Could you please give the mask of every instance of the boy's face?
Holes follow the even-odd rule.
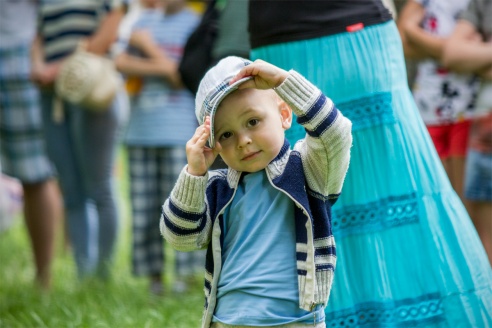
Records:
[[[265,168],[278,154],[284,142],[284,130],[290,128],[292,117],[291,111],[287,104],[278,97],[273,90],[242,89],[233,92],[222,101],[217,110],[214,123],[215,135],[215,140],[219,142],[222,147],[220,155],[226,164],[237,171],[246,172],[256,172]]]

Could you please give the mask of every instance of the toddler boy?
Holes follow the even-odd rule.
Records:
[[[207,248],[205,283],[206,299],[202,327],[261,326],[291,327],[324,327],[324,309],[330,292],[336,260],[335,245],[331,227],[331,206],[339,196],[349,162],[352,139],[350,122],[334,106],[332,101],[306,79],[293,70],[289,72],[260,60],[253,62],[237,57],[226,57],[206,73],[199,86],[194,108],[200,125],[186,147],[188,164],[182,171],[170,196],[164,204],[160,228],[165,239],[178,250],[185,251]],[[307,135],[291,149],[284,136],[292,121],[292,110],[298,116],[297,121],[305,127]],[[207,171],[219,153],[229,169]]]

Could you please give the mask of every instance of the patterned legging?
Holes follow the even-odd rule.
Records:
[[[131,194],[133,221],[133,251],[132,255],[133,273],[137,275],[161,275],[164,270],[164,252],[163,245],[164,241],[159,231],[160,208],[171,191],[180,172],[186,163],[186,153],[184,147],[132,147],[128,148]],[[190,276],[204,269],[204,251],[187,252],[185,253],[176,251],[176,274],[181,277]]]

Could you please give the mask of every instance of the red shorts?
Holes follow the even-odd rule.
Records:
[[[450,157],[466,157],[468,147],[469,133],[471,125],[471,120],[466,120],[461,122],[442,125],[427,126],[428,131],[432,139],[436,149],[441,159],[446,159]]]

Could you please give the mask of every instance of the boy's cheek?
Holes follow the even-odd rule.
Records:
[[[223,149],[220,154],[220,155],[222,159],[227,165],[231,166],[231,164],[233,164],[236,159],[233,154],[229,153],[231,152],[224,151],[224,149]]]

